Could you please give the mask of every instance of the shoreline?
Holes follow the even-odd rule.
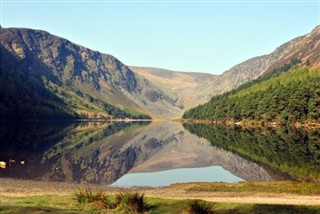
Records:
[[[206,119],[185,119],[181,118],[183,119],[174,120],[174,121],[184,123],[195,124],[216,125],[237,126],[239,126],[245,128],[275,128],[288,127],[297,129],[302,128],[306,130],[319,129],[320,129],[320,124],[319,122],[311,121],[304,121],[303,123],[297,122],[290,124],[282,124],[278,122],[272,122],[274,121],[269,122],[265,122],[257,120],[246,120],[246,119],[239,121],[230,120],[224,121],[218,121]]]

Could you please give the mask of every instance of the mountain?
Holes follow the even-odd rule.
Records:
[[[186,111],[183,116],[185,118],[217,120],[236,121],[246,122],[246,120],[251,120],[251,122],[269,124],[288,124],[315,123],[319,122],[320,113],[319,112],[320,86],[320,66],[312,71],[297,58],[274,72],[247,83],[227,93],[214,97],[207,103]]]
[[[246,61],[234,66],[220,75],[216,75],[197,73],[178,72],[156,68],[138,67],[131,66],[130,69],[149,80],[164,91],[174,96],[181,101],[183,108],[182,110],[186,110],[207,102],[214,96],[227,92],[249,81],[268,74],[278,70],[283,66],[290,64],[292,59],[299,59],[312,70],[320,66],[320,43],[318,42],[320,39],[320,26],[317,26],[312,32],[294,39],[278,47],[276,50],[269,54],[252,58]],[[180,111],[177,116],[181,116],[182,112]]]
[[[270,54],[250,59],[233,67],[220,75],[180,72],[156,68],[129,67],[113,56],[94,51],[44,31],[20,28],[11,28],[1,29],[0,40],[0,64],[1,68],[0,75],[0,118],[6,118],[91,118],[95,117],[102,118],[149,118],[147,114],[154,118],[180,118],[185,110],[207,102],[214,96],[229,91],[246,82],[279,70],[293,59],[298,59],[311,70],[319,67],[319,51],[320,27],[318,26],[310,33],[292,40],[282,45]]]
[[[227,92],[247,82],[247,81],[256,79],[261,76],[265,75],[287,64],[289,64],[292,59],[298,59],[302,61],[302,64],[306,64],[312,70],[320,66],[320,26],[317,26],[309,33],[303,36],[298,37],[276,48],[276,50],[269,54],[252,58],[239,64],[234,66],[220,75],[213,76],[202,84],[195,88],[194,92],[189,99],[193,100],[197,100],[199,105],[206,102],[213,96]]]
[[[185,72],[173,71],[164,69],[148,67],[140,67],[130,66],[131,70],[149,80],[155,85],[165,92],[165,93],[173,96],[177,99],[182,103],[183,110],[188,109],[195,106],[195,105],[199,104],[199,100],[194,100],[190,99],[190,95],[196,92],[199,87],[208,79],[209,79],[215,75],[206,73],[190,72]],[[177,116],[182,116],[182,111],[177,114]]]
[[[51,77],[49,70],[44,67],[41,63],[30,63],[22,62],[13,55],[2,46],[0,42],[0,111],[0,119],[10,119],[37,118],[42,119],[47,118],[58,118],[63,119],[76,117],[76,113],[59,97],[55,95],[53,91],[48,90],[44,83],[43,78],[33,71],[32,68],[41,70],[46,76]],[[52,77],[52,81],[56,82],[56,80]]]
[[[221,86],[221,91],[217,91],[218,95],[223,92],[230,91],[221,95],[213,97],[209,102],[186,111],[183,116],[185,118],[219,120],[232,120],[237,121],[252,120],[267,123],[271,122],[281,124],[308,123],[309,120],[315,122],[320,115],[318,111],[320,91],[320,86],[319,82],[320,74],[320,26],[317,26],[312,32],[304,36],[295,39],[279,47],[271,54],[251,59],[232,68],[219,77],[220,82],[217,82],[214,87],[212,85],[218,78],[212,78],[210,84],[200,86],[206,88],[213,87],[216,91]],[[247,82],[236,89],[229,91],[245,82]],[[257,80],[248,82],[249,78]],[[224,79],[222,76],[229,77]]]
[[[157,117],[172,117],[181,108],[181,103],[174,97],[165,93],[148,80],[131,71],[127,66],[111,55],[103,54],[73,43],[65,39],[52,35],[45,31],[19,28],[6,28],[0,36],[1,60],[1,82],[7,82],[6,86],[1,88],[1,92],[6,99],[1,102],[1,107],[6,113],[3,117],[14,117],[15,113],[22,109],[24,103],[22,97],[36,97],[39,102],[31,102],[30,106],[34,105],[34,109],[39,108],[46,105],[62,111],[68,110],[69,115],[94,115],[100,117],[146,117],[141,112]],[[7,101],[12,99],[14,103],[19,103],[19,108],[14,111],[9,111],[13,105],[7,105]],[[31,91],[27,95],[19,96],[17,91],[25,91],[21,85]],[[35,113],[29,117],[34,118],[37,114]],[[57,101],[46,100],[47,97]],[[10,77],[13,81],[7,81]],[[43,91],[50,95],[44,95]],[[15,82],[17,78],[19,83]],[[28,117],[25,113],[23,116]]]

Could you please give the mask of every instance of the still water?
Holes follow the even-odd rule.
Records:
[[[301,130],[273,130],[267,129],[257,130],[216,126],[194,125],[171,122],[160,123],[140,122],[80,122],[74,123],[50,122],[25,122],[23,123],[0,123],[0,160],[2,164],[0,171],[0,177],[26,179],[45,181],[56,181],[89,184],[108,185],[124,187],[139,186],[166,186],[174,183],[208,181],[236,182],[246,180],[255,180],[266,181],[292,179],[297,180],[320,180],[320,133],[316,131],[308,132]]]

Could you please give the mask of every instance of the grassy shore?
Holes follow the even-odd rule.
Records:
[[[114,189],[106,188],[101,189],[110,200],[115,200],[117,193],[133,192],[144,193],[144,213],[186,213],[186,207],[190,204],[191,200],[199,199],[207,201],[212,205],[212,209],[214,213],[320,213],[320,184],[296,182],[241,182],[236,184],[218,183],[196,183],[176,184],[169,187],[161,188]],[[52,190],[48,187],[43,191],[39,188],[32,188],[32,185],[18,186],[20,181],[16,181],[17,186],[6,187],[2,186],[0,190],[0,213],[85,213],[94,213],[98,212],[107,213],[126,213],[115,209],[108,210],[93,206],[89,204],[79,204],[76,198],[77,189],[71,188],[67,190],[62,186],[61,192],[58,187],[54,185]],[[91,186],[92,191],[99,191],[97,187]],[[20,193],[23,188],[24,192]],[[8,190],[12,191],[9,194]]]
[[[88,207],[79,206],[76,202],[73,195],[70,195],[66,197],[60,196],[55,196],[46,195],[42,196],[22,197],[1,197],[0,213],[53,213],[87,213],[104,212],[103,210],[98,208],[87,206]],[[313,214],[320,213],[320,206],[306,206],[284,205],[253,204],[222,203],[208,202],[213,205],[213,211],[216,213],[262,213],[315,213]],[[165,199],[150,197],[145,197],[145,213],[184,213],[187,205],[190,200],[186,200]],[[105,212],[110,213],[120,213],[117,211],[110,210]]]

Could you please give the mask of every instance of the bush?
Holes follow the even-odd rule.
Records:
[[[144,204],[144,194],[134,193],[126,192],[124,193],[118,193],[116,196],[116,203],[118,211],[125,213],[143,213],[145,205]]]
[[[186,213],[191,214],[212,214],[214,213],[212,209],[213,209],[213,204],[200,200],[193,200],[188,203],[185,209]]]
[[[94,191],[90,188],[86,188],[83,190],[79,189],[77,193],[75,193],[75,199],[78,203],[78,204],[82,205],[82,209],[87,210],[95,211],[103,209],[115,209],[114,211],[117,213],[133,213],[131,214],[143,213],[145,207],[144,200],[144,194],[126,192],[124,193],[119,193],[115,195],[115,199],[106,195],[102,190]]]
[[[108,198],[102,190],[97,190],[99,191],[93,192],[91,188],[86,188],[83,190],[79,189],[77,193],[75,193],[75,195],[76,199],[79,204],[93,204],[96,208],[105,209],[111,209],[115,208],[115,204],[109,201]]]

